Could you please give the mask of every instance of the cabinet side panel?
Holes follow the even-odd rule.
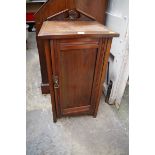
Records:
[[[72,108],[77,107],[90,105],[92,87],[94,75],[96,60],[97,53],[97,49],[77,49],[79,50],[74,50],[60,51],[60,62],[61,82],[61,87],[60,85],[61,93],[61,103],[62,109]]]
[[[53,75],[52,65],[51,58],[50,45],[49,40],[45,40],[44,43],[45,54],[47,62],[47,66],[48,76],[50,86],[50,90],[52,105],[53,117],[53,121],[56,122],[57,120],[57,115],[56,111],[55,98],[53,86],[52,73]]]
[[[101,76],[100,83],[98,90],[98,95],[96,100],[96,104],[94,113],[94,117],[96,117],[99,105],[100,98],[102,93],[102,88],[105,77],[105,74],[107,66],[110,53],[111,44],[112,42],[112,38],[107,39],[105,40],[106,42],[106,44],[103,44],[103,49],[105,54],[104,55],[103,64],[102,68],[102,72]]]

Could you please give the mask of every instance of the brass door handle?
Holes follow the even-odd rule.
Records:
[[[55,89],[59,88],[58,80],[55,80],[54,83],[54,87]]]
[[[59,88],[58,76],[53,76],[54,88],[57,89]]]

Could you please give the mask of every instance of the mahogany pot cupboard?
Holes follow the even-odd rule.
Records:
[[[42,23],[40,23],[40,28],[38,28],[39,32],[37,34],[38,50],[40,50],[40,61],[45,61],[47,65],[43,66],[47,69],[45,71],[41,65],[42,73],[42,78],[45,78],[43,74],[47,74],[48,86],[48,91],[46,86],[45,90],[42,86],[42,91],[48,93],[50,93],[51,97],[53,116],[53,121],[56,122],[58,118],[65,116],[85,115],[92,115],[96,118],[97,113],[102,90],[102,86],[104,79],[108,60],[110,53],[110,49],[113,37],[117,37],[120,35],[112,31],[97,21],[91,14],[74,7],[75,1],[70,1],[69,6],[67,5],[69,1],[66,1],[67,9],[62,7],[61,11],[49,16],[45,19],[42,19]],[[64,4],[55,3],[59,1],[52,1],[48,4],[59,5],[56,8]],[[78,1],[83,8],[86,9],[85,5],[83,5],[82,1]],[[48,13],[44,12],[47,16]],[[95,2],[95,0],[89,2]],[[89,4],[87,0],[87,6]],[[44,16],[40,16],[41,19]],[[44,59],[42,56],[44,53]],[[51,5],[47,5],[48,7]]]
[[[63,116],[76,115],[86,114],[96,116],[99,104],[99,102],[102,90],[102,86],[105,75],[106,68],[111,46],[112,38],[118,36],[118,34],[114,32],[108,30],[107,28],[95,21],[47,21],[43,23],[43,24],[38,36],[42,41],[44,45],[46,59],[47,65],[48,76],[50,91],[52,101],[53,117],[54,121]]]
[[[47,2],[43,4],[41,8],[38,10],[34,16],[35,20],[36,33],[36,37],[38,50],[40,63],[41,75],[42,82],[41,85],[41,89],[43,94],[48,94],[49,92],[49,86],[47,70],[47,63],[45,57],[44,47],[42,41],[38,38],[38,34],[42,25],[44,21],[49,20],[50,17],[59,13],[65,10],[79,10],[90,16],[102,24],[106,23],[105,22],[105,13],[107,5],[107,1],[109,0],[48,0]]]

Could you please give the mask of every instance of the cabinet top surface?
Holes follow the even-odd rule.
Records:
[[[38,35],[41,38],[51,38],[68,37],[66,38],[75,37],[87,36],[98,37],[118,37],[119,35],[119,34],[114,32],[110,30],[106,27],[99,23],[95,21],[59,21],[45,21],[42,26]]]

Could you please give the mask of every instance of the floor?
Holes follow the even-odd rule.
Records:
[[[27,143],[27,155],[129,155],[129,126],[128,122],[129,108],[129,101],[128,96],[129,92],[129,88],[127,87],[119,110],[117,110],[115,106],[110,106],[104,102],[104,96],[102,96],[97,117],[98,118],[94,118],[90,116],[73,117],[63,118],[58,120],[57,123],[53,123],[51,108],[50,97],[49,95],[42,95],[41,93],[40,86],[41,78],[39,65],[39,61],[35,39],[35,32],[30,32],[28,39],[28,49],[26,53],[27,59],[27,118],[26,123],[27,121]]]

